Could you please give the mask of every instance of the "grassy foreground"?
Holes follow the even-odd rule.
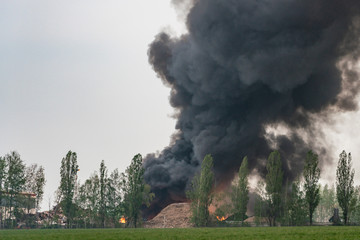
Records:
[[[345,240],[356,239],[360,240],[360,227],[336,227],[329,226],[325,227],[273,227],[275,228],[265,227],[237,228],[199,228],[177,229],[69,229],[54,229],[44,230],[40,229],[26,230],[0,230],[0,240],[11,239],[17,239],[21,240],[28,239],[40,240],[65,239],[67,240],[78,239],[152,239],[156,240],[161,239],[247,239],[251,240],[260,239],[312,239],[316,240],[323,239],[340,239]]]

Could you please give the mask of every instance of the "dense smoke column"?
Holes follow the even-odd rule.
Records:
[[[184,190],[206,154],[212,154],[214,158],[214,168],[218,184],[226,183],[238,169],[244,156],[248,155],[250,167],[262,174],[264,169],[264,161],[272,149],[273,143],[281,151],[286,178],[292,179],[301,170],[304,153],[310,148],[316,148],[316,133],[310,115],[322,116],[330,112],[355,109],[357,104],[352,101],[359,88],[357,76],[351,69],[340,69],[339,62],[346,58],[346,62],[353,62],[357,60],[359,49],[359,24],[360,0],[260,0],[256,1],[244,0],[196,0],[193,4],[187,16],[188,34],[176,39],[164,32],[160,33],[151,44],[148,53],[150,63],[165,85],[171,88],[170,104],[176,109],[177,115],[176,133],[173,137],[172,143],[158,155],[150,154],[144,159],[145,179],[158,196],[150,211],[158,211],[169,203],[185,200]],[[265,126],[279,123],[287,125],[291,129],[303,129],[313,135],[313,139],[305,141],[294,131],[285,135],[265,137]],[[351,85],[351,90],[345,88]]]

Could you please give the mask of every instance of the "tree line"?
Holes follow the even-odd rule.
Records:
[[[43,221],[40,227],[39,222],[41,213],[38,213],[43,196],[45,183],[44,167],[34,164],[26,166],[18,153],[14,151],[0,158],[0,228],[9,228],[24,227],[28,228],[41,227],[64,227],[68,228],[81,227],[88,228],[103,227],[139,227],[142,223],[141,209],[149,205],[155,195],[150,192],[150,186],[144,183],[144,170],[142,164],[142,158],[140,154],[135,155],[124,173],[120,173],[117,168],[110,172],[106,166],[104,160],[100,163],[99,172],[95,172],[81,184],[77,176],[79,169],[76,152],[69,151],[61,161],[60,174],[60,184],[55,193],[55,205],[51,211],[50,206],[46,221]]]
[[[276,151],[271,152],[267,160],[265,177],[258,181],[254,194],[254,213],[255,223],[260,225],[266,223],[271,226],[287,226],[312,225],[314,220],[321,222],[328,222],[329,220],[338,225],[360,224],[360,186],[354,187],[354,176],[355,172],[352,166],[352,156],[344,151],[340,154],[336,174],[336,182],[335,187],[321,186],[319,182],[321,172],[319,166],[318,155],[310,150],[305,157],[303,170],[299,176],[291,182],[284,178],[284,173],[280,153]],[[207,155],[203,160],[200,173],[195,176],[187,195],[191,199],[192,219],[195,226],[209,226],[215,222],[224,220],[226,215],[227,220],[237,221],[243,224],[246,216],[249,199],[249,173],[247,156],[243,159],[236,178],[231,185],[230,191],[214,193],[215,185],[214,174],[212,170],[213,162],[211,155]],[[215,198],[215,211],[213,217],[209,212],[209,207]],[[339,208],[342,221],[333,214]]]
[[[304,160],[304,167],[302,173],[292,182],[284,178],[284,173],[280,153],[274,150],[269,156],[266,165],[266,175],[258,183],[254,193],[250,193],[248,158],[244,157],[236,177],[231,186],[229,191],[215,194],[215,179],[213,169],[213,157],[207,154],[202,162],[200,172],[194,176],[189,189],[186,194],[191,201],[192,219],[195,226],[209,226],[215,221],[227,219],[244,223],[247,218],[247,209],[250,194],[254,194],[254,212],[255,222],[260,224],[265,220],[271,226],[284,225],[282,226],[312,225],[313,221],[326,221],[334,214],[334,207],[339,206],[343,222],[333,217],[334,224],[360,224],[360,187],[354,187],[354,172],[351,155],[344,151],[340,154],[336,174],[336,186],[320,186],[319,181],[321,172],[319,166],[318,155],[309,150]],[[56,191],[55,205],[52,210],[53,214],[47,223],[42,227],[59,227],[59,223],[63,223],[68,228],[125,227],[138,227],[142,225],[141,209],[149,205],[155,196],[151,191],[151,187],[145,183],[142,155],[138,154],[133,157],[125,172],[121,173],[116,169],[110,171],[106,166],[104,160],[99,164],[99,170],[94,172],[82,184],[77,177],[79,169],[76,152],[69,151],[61,161],[60,174],[60,184]],[[36,164],[26,166],[18,153],[14,151],[0,158],[0,228],[13,228],[23,223],[27,227],[38,227],[38,210],[43,197],[43,193],[45,182],[44,168]],[[209,208],[212,203],[216,206],[215,215],[210,214]]]
[[[36,164],[26,166],[20,156],[16,151],[13,151],[0,158],[0,228],[13,228],[17,226],[17,223],[22,222],[28,227],[34,227],[36,223],[36,212],[29,210],[33,209],[38,210],[43,197],[45,181],[44,168]]]
[[[66,218],[66,228],[75,228],[118,227],[122,226],[129,227],[139,227],[142,223],[141,208],[149,205],[155,195],[150,192],[150,186],[144,182],[144,170],[142,164],[142,156],[138,154],[134,156],[125,173],[120,173],[117,168],[110,173],[103,160],[100,164],[98,172],[94,172],[82,185],[77,179],[77,173],[79,169],[76,153],[69,151],[66,156],[62,159],[60,171],[61,178],[60,185],[57,191],[56,207],[55,211],[61,211]]]

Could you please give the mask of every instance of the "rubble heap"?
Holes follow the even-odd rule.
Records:
[[[186,228],[191,227],[194,225],[190,222],[191,218],[191,214],[190,205],[189,203],[175,203],[170,205],[165,208],[155,217],[151,220],[147,221],[144,225],[145,228]]]

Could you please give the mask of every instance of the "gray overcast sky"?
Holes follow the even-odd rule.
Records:
[[[147,46],[161,29],[170,27],[176,33],[180,33],[184,27],[177,20],[176,14],[169,0],[107,0],[103,1],[79,0],[75,1],[33,0],[9,0],[1,2],[0,15],[1,38],[0,43],[0,156],[4,155],[12,150],[18,151],[27,165],[37,163],[45,167],[47,183],[42,207],[47,209],[49,195],[54,200],[53,194],[59,183],[59,171],[61,159],[65,156],[68,150],[77,151],[80,169],[79,178],[83,181],[94,171],[98,169],[103,158],[110,171],[117,168],[122,172],[128,165],[132,157],[138,153],[145,154],[161,150],[169,143],[170,137],[174,131],[175,121],[170,117],[173,112],[168,102],[169,89],[164,87],[147,62]],[[339,115],[335,127],[322,126],[325,130],[327,139],[334,144],[334,160],[343,148],[352,152],[354,164],[360,176],[360,137],[358,133],[360,126],[360,114],[358,112]]]

